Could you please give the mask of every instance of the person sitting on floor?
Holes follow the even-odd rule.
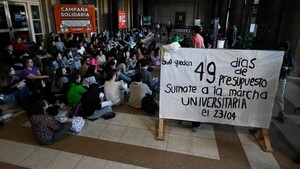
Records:
[[[136,73],[141,73],[141,74],[143,77],[143,83],[146,83],[152,91],[155,91],[159,89],[159,82],[157,78],[153,78],[152,73],[148,71],[149,65],[149,61],[145,60],[142,60],[141,63],[141,68],[136,71]]]
[[[97,84],[96,78],[95,76],[97,71],[95,66],[93,65],[89,65],[89,66],[86,72],[82,78],[82,85],[86,88],[90,88],[88,87],[92,84]]]
[[[8,103],[13,101],[17,99],[21,106],[26,109],[28,108],[28,103],[27,101],[29,97],[29,90],[26,85],[25,80],[15,75],[15,71],[12,66],[7,65],[3,64],[0,64],[0,94],[1,92],[3,98],[2,100],[4,103]]]
[[[85,93],[87,91],[83,86],[81,83],[81,78],[79,74],[74,74],[76,75],[72,76],[71,80],[71,84],[69,89],[67,93],[67,100],[68,104],[72,106],[78,103],[80,103],[81,98],[83,93]]]
[[[106,96],[106,99],[112,101],[113,105],[117,105],[121,104],[124,99],[124,95],[125,93],[129,93],[128,88],[128,84],[122,81],[116,81],[116,76],[117,76],[115,72],[113,71],[108,71],[107,74],[107,80],[104,85],[104,92]]]
[[[130,91],[129,104],[131,107],[136,108],[138,109],[142,107],[142,100],[146,95],[146,93],[152,94],[152,92],[146,83],[142,83],[143,76],[139,73],[133,77],[133,81],[130,85]]]
[[[100,89],[98,85],[96,84],[91,84],[87,91],[88,92],[83,93],[82,97],[81,98],[81,103],[82,109],[81,114],[78,114],[78,115],[88,119],[91,120],[95,120],[101,117],[105,119],[109,119],[115,117],[115,113],[112,110],[111,106],[108,106],[102,107],[100,97]]]
[[[72,126],[72,122],[67,122],[62,124],[57,121],[53,116],[49,115],[46,111],[48,109],[48,105],[47,101],[43,100],[38,100],[33,104],[32,111],[31,109],[32,114],[30,117],[31,128],[32,130],[33,136],[40,144],[47,145],[52,144],[56,142],[66,135],[69,130],[70,130]]]

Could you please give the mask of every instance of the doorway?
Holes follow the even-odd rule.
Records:
[[[44,28],[42,19],[41,6],[39,1],[33,2],[28,0],[28,2],[20,2],[12,1],[6,0],[8,1],[0,1],[0,40],[1,38],[0,45],[2,46],[9,43],[13,42],[16,38],[20,37],[25,40],[29,42],[36,41],[34,42],[43,41],[44,32],[45,28]],[[5,38],[5,41],[1,40]]]
[[[11,43],[15,38],[20,37],[28,41],[30,40],[29,31],[28,17],[28,13],[26,9],[26,5],[25,3],[21,3],[11,2],[2,1],[1,3],[0,1],[0,38],[3,39],[9,40]],[[9,43],[6,41],[1,41],[0,43]]]
[[[187,25],[185,25],[186,17],[185,19],[186,13],[184,12],[176,12],[175,15],[175,26],[178,27],[183,27]]]

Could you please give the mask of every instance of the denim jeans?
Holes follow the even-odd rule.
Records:
[[[117,76],[116,81],[123,80],[125,82],[130,83],[131,82],[131,78],[124,74],[120,72]]]
[[[12,93],[5,95],[4,96],[3,102],[4,101],[6,103],[12,102],[13,101],[17,99],[21,104],[25,103],[27,99],[28,100],[29,99],[29,95],[30,93],[28,88],[26,87],[28,86],[25,86],[17,90]]]

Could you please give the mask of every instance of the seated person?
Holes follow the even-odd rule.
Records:
[[[52,92],[56,94],[65,94],[67,89],[67,87],[69,80],[67,76],[67,72],[65,68],[58,68],[55,73],[55,76],[51,86],[51,92]]]
[[[88,87],[92,84],[97,84],[96,77],[95,79],[95,74],[97,71],[95,66],[93,65],[89,65],[89,66],[85,74],[82,78],[82,85],[87,88],[90,88]]]
[[[128,83],[129,83],[131,82],[131,78],[117,69],[117,60],[114,58],[112,58],[108,63],[106,69],[107,72],[105,73],[112,71],[116,72],[117,76],[116,79],[117,81],[122,80]]]
[[[142,60],[141,63],[141,68],[136,71],[136,73],[140,73],[143,77],[143,83],[146,83],[152,91],[154,90],[158,90],[159,86],[159,82],[157,78],[153,78],[152,74],[148,70],[149,66],[149,62],[146,60]]]
[[[19,58],[15,56],[14,51],[12,44],[7,44],[2,52],[1,51],[0,58],[1,62],[2,62],[8,65],[13,65],[17,63],[21,63],[23,62],[19,59]],[[22,65],[22,64],[19,67],[20,70],[23,66]]]
[[[130,90],[129,105],[134,108],[138,108],[138,109],[142,107],[142,100],[146,95],[146,93],[152,94],[152,92],[148,86],[148,85],[142,82],[143,76],[139,73],[133,77],[133,80],[131,84],[130,85]]]
[[[127,68],[125,69],[130,70],[134,70],[135,69],[137,65],[137,60],[136,55],[137,54],[131,53],[129,58],[126,60],[126,64]]]
[[[41,75],[41,74],[37,67],[35,66],[34,65],[32,59],[25,59],[25,69],[24,67],[22,74],[23,72],[22,76],[25,80],[26,78],[26,83],[29,89],[32,90],[32,82],[34,79],[38,79],[49,78],[49,76],[45,75]]]
[[[100,97],[100,89],[98,85],[96,84],[91,84],[87,91],[88,92],[83,93],[82,97],[81,98],[81,103],[82,109],[81,114],[78,114],[78,115],[88,119],[91,120],[95,120],[101,117],[105,119],[109,119],[114,117],[115,115],[115,114],[112,110],[111,106],[108,106],[102,107]]]
[[[150,53],[151,62],[153,66],[160,66],[161,62],[159,54],[159,49],[157,48],[154,52],[153,49]]]
[[[124,98],[124,94],[129,92],[128,89],[127,83],[126,83],[122,81],[116,81],[116,73],[113,71],[108,71],[107,74],[107,80],[104,85],[104,92],[106,96],[106,99],[112,101],[113,105],[117,105],[121,104]]]
[[[35,101],[40,100],[46,100],[48,104],[50,104],[49,108],[48,108],[47,112],[52,115],[58,112],[58,110],[64,108],[66,104],[66,101],[65,96],[57,97],[51,92],[49,87],[47,87],[46,82],[42,79],[35,79],[33,82],[33,89],[30,96],[30,102],[32,105]],[[30,111],[27,111],[28,116],[32,115]]]
[[[25,108],[29,108],[25,105],[28,105],[27,99],[29,98],[29,91],[24,80],[19,77],[15,75],[15,71],[12,66],[1,64],[0,67],[0,94],[1,92],[3,97],[2,101],[5,103],[8,103],[17,99],[22,107]]]
[[[34,50],[33,48],[32,54],[35,67],[36,65],[41,71],[43,68],[43,63],[46,61],[44,60],[51,58],[49,57],[53,57],[49,54],[48,54],[44,46],[44,42],[39,42],[41,43],[36,44]]]
[[[80,103],[81,98],[83,93],[85,93],[87,91],[83,86],[81,83],[81,78],[79,74],[75,74],[72,78],[71,76],[71,84],[69,89],[67,93],[67,98],[68,104],[72,106],[78,103]]]
[[[15,42],[12,44],[14,53],[15,55],[18,59],[19,60],[24,60],[24,59],[29,57],[29,53],[28,55],[27,51],[28,53],[28,49],[26,45],[22,40],[22,38],[18,37],[16,41],[17,42]]]
[[[34,138],[41,144],[46,145],[52,144],[56,142],[64,136],[65,136],[72,126],[72,122],[67,122],[62,124],[57,121],[53,116],[49,115],[46,111],[48,109],[48,105],[47,101],[43,100],[39,100],[35,101],[31,110],[32,114],[30,117],[31,128],[33,133]]]
[[[55,58],[57,58],[52,62],[53,66],[53,70],[55,71],[59,68],[67,68],[69,64],[67,59],[65,57],[63,58],[61,53],[59,52],[55,54]]]

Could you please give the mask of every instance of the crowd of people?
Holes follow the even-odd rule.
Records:
[[[121,31],[113,37],[110,36],[109,31],[105,30],[99,34],[95,33],[88,39],[82,34],[70,34],[66,37],[51,32],[45,42],[27,43],[21,37],[17,38],[15,42],[7,44],[0,54],[0,84],[1,104],[5,104],[17,100],[22,108],[26,111],[31,123],[33,135],[40,144],[51,144],[57,141],[69,131],[74,123],[74,117],[79,116],[93,121],[99,118],[109,119],[115,117],[113,110],[113,106],[125,103],[135,108],[140,109],[142,105],[142,99],[148,93],[154,96],[159,89],[159,84],[158,79],[153,77],[151,71],[151,66],[160,66],[159,48],[154,40],[148,47],[143,44],[142,39],[147,32],[127,29]],[[57,117],[60,113],[67,111],[66,118],[62,119]],[[109,104],[102,104],[107,101]]]
[[[82,34],[70,34],[65,37],[61,35],[57,35],[51,32],[45,42],[41,41],[33,44],[24,42],[19,36],[13,44],[7,44],[0,55],[0,98],[1,104],[5,104],[17,100],[26,111],[32,125],[33,136],[42,144],[52,144],[58,140],[74,127],[74,117],[79,116],[93,121],[99,118],[109,119],[116,117],[112,107],[126,102],[130,106],[138,109],[142,108],[142,101],[145,96],[149,94],[153,99],[159,90],[159,79],[155,77],[151,74],[152,66],[160,66],[159,48],[154,40],[146,47],[141,39],[149,32],[143,29],[138,30],[122,30],[113,37],[111,37],[109,31],[105,30],[100,33],[95,33],[88,39]],[[184,36],[182,41],[176,33],[171,41],[180,43],[182,47],[207,48],[212,47],[213,43],[210,39],[210,33],[203,33],[201,26],[194,26],[191,38]],[[280,108],[279,118],[286,119],[283,102],[285,82],[286,75],[293,69],[292,57],[288,53],[291,44],[281,44],[280,49],[286,51],[283,64],[280,83],[282,87],[277,96],[276,102]],[[67,119],[57,119],[57,115],[62,111],[68,109]],[[193,122],[192,125],[195,132],[199,130],[201,126],[201,122]],[[172,28],[169,21],[167,25],[168,33],[168,42]],[[158,22],[156,25],[156,34],[159,32],[160,26]],[[109,100],[109,104],[102,103]]]

